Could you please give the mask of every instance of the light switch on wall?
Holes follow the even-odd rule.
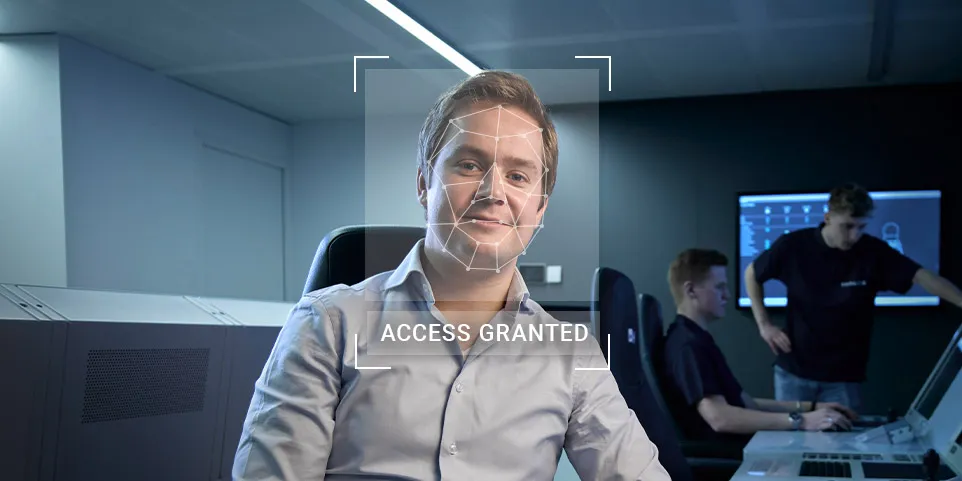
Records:
[[[557,284],[562,282],[562,266],[558,265],[553,266],[549,265],[546,269],[546,283],[551,284]]]

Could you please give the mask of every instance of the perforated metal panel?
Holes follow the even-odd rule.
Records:
[[[56,481],[121,480],[154,481],[218,479],[211,477],[212,452],[219,440],[215,438],[216,427],[223,415],[220,406],[226,385],[221,375],[225,369],[226,326],[214,319],[210,325],[179,324],[172,318],[157,323],[143,322],[93,321],[69,322],[63,374],[59,381],[63,387],[58,435],[55,439]],[[135,312],[130,317],[160,316],[157,312],[146,314]]]
[[[210,350],[201,348],[189,349],[101,349],[88,351],[82,420],[83,423],[99,422],[182,413],[203,411]]]

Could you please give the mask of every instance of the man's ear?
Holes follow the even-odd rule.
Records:
[[[427,189],[426,180],[420,167],[419,166],[417,176],[417,193],[418,199],[421,205],[426,208],[427,206]]]
[[[830,218],[831,218],[830,214],[831,214],[830,212],[826,212],[824,215],[824,221],[826,225],[830,224]]]
[[[539,214],[539,221],[544,218],[543,217],[544,213],[547,207],[549,199],[549,196],[545,195],[542,195],[539,208],[538,210]]]
[[[694,283],[690,281],[685,281],[682,287],[684,292],[686,296],[691,298],[694,297]]]

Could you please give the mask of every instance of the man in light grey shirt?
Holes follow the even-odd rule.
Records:
[[[417,243],[396,270],[376,275],[356,285],[327,287],[304,296],[292,311],[256,384],[233,467],[234,481],[381,480],[552,480],[563,448],[582,480],[669,480],[658,458],[658,451],[622,397],[596,340],[574,326],[554,319],[530,298],[516,264],[541,224],[556,177],[557,143],[555,129],[529,83],[519,75],[487,71],[462,82],[442,97],[429,114],[420,137],[417,191],[429,225],[425,239]]]

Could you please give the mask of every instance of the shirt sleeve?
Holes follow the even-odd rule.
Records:
[[[784,281],[783,277],[785,273],[784,265],[789,247],[789,236],[786,234],[777,238],[768,249],[764,250],[753,262],[755,278],[758,283],[762,284],[771,279],[775,279]]]
[[[685,344],[680,350],[669,368],[669,374],[688,406],[695,406],[704,398],[715,395],[724,395],[721,383],[717,377],[708,355],[689,344]]]
[[[574,403],[566,436],[565,450],[571,464],[581,479],[651,481],[670,481],[670,476],[659,460],[659,450],[649,437],[634,413],[627,405],[599,349],[596,345],[596,354],[579,357],[575,365],[580,369],[589,368],[594,370],[578,370],[574,371],[573,392]]]
[[[913,286],[916,273],[921,269],[921,265],[909,258],[890,246],[885,241],[879,240],[877,242],[880,253],[879,257],[881,277],[880,282],[880,291],[890,291],[902,294],[907,293]]]
[[[340,343],[335,332],[335,322],[317,298],[304,297],[292,310],[257,381],[236,453],[232,470],[233,481],[323,480],[331,448],[335,409],[339,401],[340,377]]]

